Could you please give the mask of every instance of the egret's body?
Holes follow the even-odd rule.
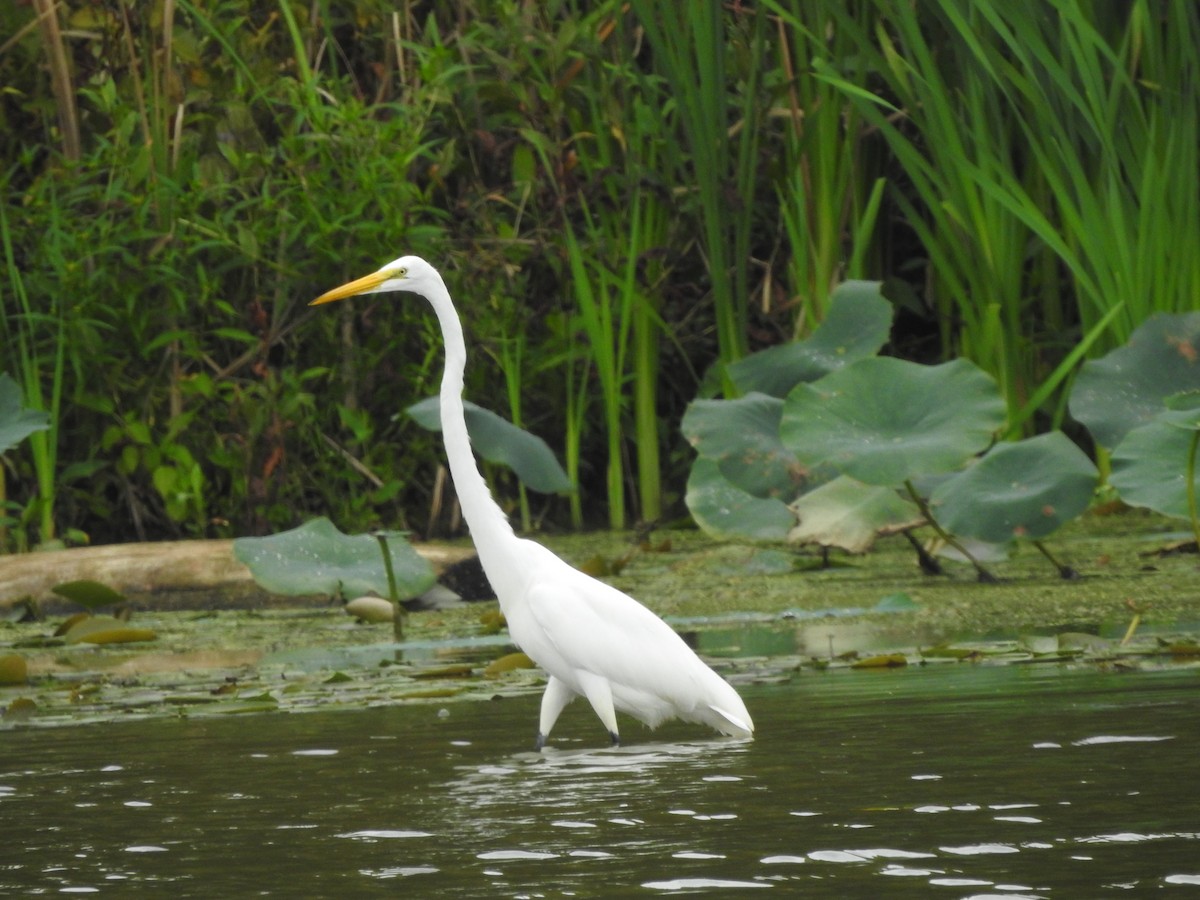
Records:
[[[514,642],[550,676],[541,706],[537,744],[541,748],[563,708],[576,696],[586,697],[616,744],[620,740],[615,710],[630,714],[653,728],[670,717],[706,724],[724,734],[751,737],[754,723],[736,690],[706,665],[664,621],[628,595],[571,567],[544,546],[515,535],[505,515],[492,498],[471,451],[462,402],[466,349],[460,322],[442,278],[433,267],[418,257],[406,256],[369,275],[320,296],[314,305],[365,293],[408,291],[426,297],[437,314],[445,343],[446,360],[440,395],[442,429],[452,479],[484,570],[498,598]]]

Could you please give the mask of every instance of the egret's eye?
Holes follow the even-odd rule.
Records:
[[[396,272],[396,276],[402,278],[407,276],[407,271],[408,271],[406,267],[399,267]]]

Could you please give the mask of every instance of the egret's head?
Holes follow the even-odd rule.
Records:
[[[432,266],[418,256],[405,256],[397,259],[375,272],[330,290],[313,301],[308,305],[318,305],[362,294],[396,291],[408,291],[428,297],[432,288],[440,283],[440,277]]]

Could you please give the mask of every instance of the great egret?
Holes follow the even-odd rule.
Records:
[[[444,442],[455,489],[485,573],[494,588],[514,642],[550,676],[541,703],[536,749],[542,749],[562,709],[576,696],[585,696],[617,745],[619,733],[615,709],[629,714],[653,728],[671,717],[706,724],[727,735],[751,737],[754,723],[738,693],[700,659],[664,621],[628,595],[573,568],[548,549],[531,540],[518,538],[490,493],[472,454],[462,403],[466,349],[461,324],[444,281],[435,268],[419,257],[404,255],[375,272],[327,292],[309,304],[316,305],[363,294],[404,290],[422,296],[433,306],[445,343],[445,367],[439,395]]]

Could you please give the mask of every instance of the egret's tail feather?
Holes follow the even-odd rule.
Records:
[[[734,714],[717,706],[710,705],[710,709],[717,714],[731,726],[731,730],[721,729],[724,733],[739,736],[752,736],[754,729],[753,724],[748,715],[744,716]]]

